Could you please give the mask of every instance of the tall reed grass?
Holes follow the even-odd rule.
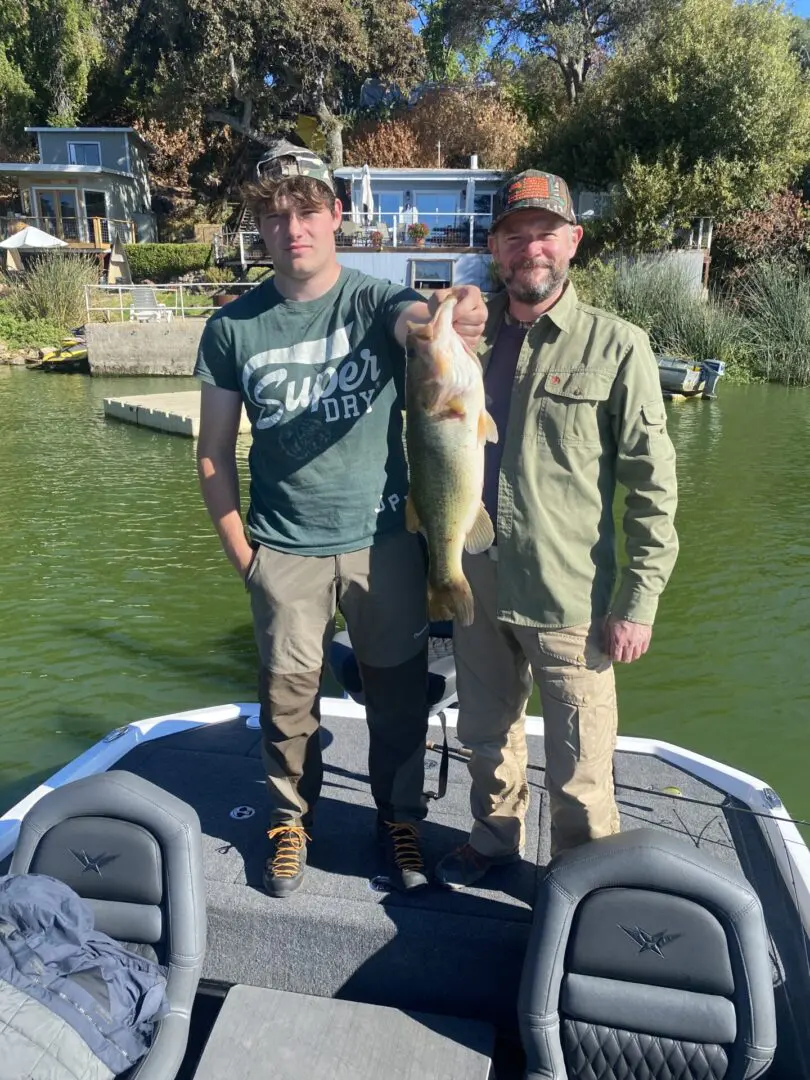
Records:
[[[810,276],[804,268],[777,262],[763,262],[755,265],[739,282],[736,293],[740,309],[745,317],[753,362],[757,372],[770,381],[807,386],[810,382]]]
[[[635,259],[618,258],[611,264],[591,264],[571,275],[582,299],[613,312],[646,330],[656,353],[670,355],[689,360],[717,359],[725,362],[733,376],[745,379],[750,337],[745,321],[732,306],[716,298],[703,299],[694,280],[680,263],[660,257]]]
[[[99,283],[98,265],[90,257],[74,252],[59,250],[37,257],[21,274],[15,275],[6,298],[7,310],[21,319],[30,320],[42,319],[66,329],[77,327],[86,321],[86,313],[84,285]]]

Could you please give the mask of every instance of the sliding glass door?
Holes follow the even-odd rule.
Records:
[[[84,240],[83,227],[79,214],[78,192],[74,189],[52,189],[36,189],[34,193],[35,199],[36,215],[39,219],[38,227],[65,240]]]

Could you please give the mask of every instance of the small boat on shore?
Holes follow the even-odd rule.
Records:
[[[699,361],[685,360],[674,356],[656,355],[662,391],[665,397],[674,396],[712,398],[716,397],[716,384],[725,372],[725,363],[714,359]]]
[[[810,853],[795,823],[767,783],[718,761],[655,739],[620,736],[613,769],[623,832],[550,859],[543,720],[527,718],[530,804],[523,859],[492,870],[481,885],[455,893],[434,886],[409,896],[391,890],[374,840],[376,812],[368,787],[366,719],[349,641],[343,633],[331,658],[333,672],[350,697],[321,700],[324,783],[303,886],[285,901],[266,896],[260,883],[267,846],[258,704],[236,703],[154,717],[116,728],[0,817],[0,872],[66,873],[73,889],[91,898],[99,927],[169,966],[174,996],[170,1030],[125,1078],[196,1080],[339,1077],[343,1080],[684,1080],[799,1080],[810,1076],[810,960]],[[454,670],[448,641],[437,640],[431,665],[431,715],[425,767],[430,809],[421,834],[428,866],[467,837],[469,825],[467,754],[455,737]],[[163,896],[145,883],[163,880]],[[147,874],[150,857],[161,873]]]
[[[55,371],[65,373],[89,373],[88,350],[84,335],[77,333],[64,338],[59,346],[40,349],[38,359],[31,362],[31,367],[36,370],[47,371]]]

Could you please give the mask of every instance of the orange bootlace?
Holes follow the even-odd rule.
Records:
[[[397,866],[402,870],[421,871],[424,867],[418,844],[418,830],[416,826],[410,823],[384,822],[390,831],[394,847],[394,860]]]
[[[272,873],[274,877],[287,878],[295,877],[300,871],[300,853],[305,847],[305,842],[311,839],[302,826],[286,825],[280,825],[267,831],[267,838],[271,840],[277,837],[276,849],[272,861]]]

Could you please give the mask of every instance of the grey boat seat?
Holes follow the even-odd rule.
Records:
[[[455,663],[452,651],[452,622],[437,622],[430,623],[428,649],[428,701],[431,714],[436,714],[454,704],[457,700]],[[359,666],[347,631],[340,631],[333,636],[328,655],[328,661],[331,672],[345,694],[360,704],[364,704],[364,695]]]
[[[194,808],[145,779],[124,771],[111,771],[80,779],[48,793],[25,814],[10,866],[11,874],[42,873],[63,881],[92,906],[95,928],[166,966],[169,1013],[160,1021],[149,1053],[123,1076],[129,1080],[175,1080],[187,1046],[191,1011],[200,978],[206,943],[206,910],[200,823]]]
[[[776,1023],[769,941],[759,898],[742,875],[663,830],[637,829],[587,844],[553,859],[539,886],[518,1000],[521,1037],[527,1059],[526,1080],[754,1080],[769,1068],[776,1049]]]

